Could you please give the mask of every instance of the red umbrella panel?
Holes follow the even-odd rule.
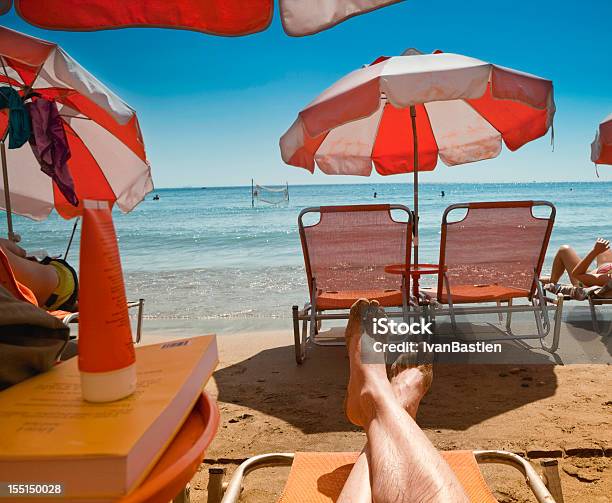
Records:
[[[591,160],[596,164],[603,164],[612,165],[612,114],[611,114],[600,124],[594,140],[591,145]]]
[[[147,0],[114,1],[104,0],[14,0],[15,7],[19,15],[28,22],[41,28],[63,30],[88,31],[117,28],[138,27],[157,27],[192,30],[216,35],[241,36],[263,31],[271,24],[274,8],[274,0],[181,0],[169,1]],[[327,0],[314,2],[310,0],[279,0],[280,15],[285,31],[291,36],[301,36],[313,34],[331,27],[351,17],[402,1],[398,0]],[[0,0],[0,14],[10,9],[11,0]]]

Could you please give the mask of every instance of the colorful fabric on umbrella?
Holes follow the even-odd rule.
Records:
[[[75,193],[74,182],[67,165],[71,155],[66,135],[61,118],[55,103],[40,97],[32,102],[26,104],[32,123],[32,134],[30,138],[30,143],[33,152],[41,167],[41,170],[53,179],[57,186],[68,202],[74,206],[78,206],[78,199]]]
[[[31,126],[30,117],[26,109],[18,92],[10,87],[0,87],[0,109],[9,109],[8,129],[9,137],[8,149],[18,149],[27,142],[31,134]]]
[[[110,2],[106,0],[15,0],[16,9],[21,17],[35,26],[52,29],[82,31],[135,27],[158,27],[193,30],[216,35],[243,36],[265,30],[271,24],[274,8],[274,0],[176,0],[172,1],[132,0],[128,2]],[[384,7],[403,0],[279,0],[281,18],[284,29],[290,36],[301,36],[313,34],[331,27],[351,17]],[[10,8],[10,4],[4,6],[5,12]]]
[[[124,212],[131,211],[153,188],[150,167],[146,156],[145,147],[136,112],[119,97],[72,58],[56,44],[35,38],[0,26],[0,86],[10,86],[16,89],[26,89],[56,104],[63,124],[71,154],[67,162],[79,203],[76,207],[69,202],[56,183],[43,171],[30,146],[7,151],[7,166],[12,212],[38,220],[45,218],[55,208],[62,217],[71,218],[80,215],[83,200],[88,199],[107,201],[118,206]],[[0,132],[8,126],[8,116],[3,109],[0,113]],[[0,172],[0,209],[6,208],[1,174]]]

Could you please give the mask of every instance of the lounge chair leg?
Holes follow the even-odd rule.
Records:
[[[310,318],[309,339],[314,342],[316,338],[317,332],[317,312],[314,305],[315,304],[311,304],[311,311]]]
[[[541,317],[540,318],[540,313],[536,310],[534,310],[534,315],[538,334],[541,340],[545,335]],[[532,304],[534,307],[538,307],[535,299],[533,299]]]
[[[507,332],[511,334],[511,330],[512,312],[510,309],[513,305],[513,302],[511,298],[508,302],[508,307],[509,309],[506,315],[506,328]]]
[[[220,503],[222,499],[224,491],[223,482],[224,477],[226,472],[225,468],[218,467],[209,468],[209,478],[207,488],[207,503]]]
[[[503,315],[500,310],[500,312],[498,312],[498,317],[499,323],[503,323]],[[501,301],[497,301],[496,303],[499,309],[500,307],[501,309]]]
[[[538,335],[540,339],[540,343],[544,349],[543,339],[547,336],[550,331],[550,321],[548,315],[548,308],[545,296],[540,282],[534,279],[536,286],[536,295],[534,295],[531,301],[532,305],[534,308],[534,314]]]
[[[557,459],[545,459],[540,461],[540,464],[542,468],[542,476],[545,484],[554,499],[556,503],[564,503],[564,502],[559,472]]]
[[[173,498],[172,503],[189,503],[190,501],[190,488],[189,484],[186,486]]]
[[[554,313],[553,336],[551,346],[547,346],[544,342],[544,338],[541,339],[540,342],[542,349],[552,354],[556,353],[559,345],[560,334],[562,319],[562,314],[564,302],[564,298],[562,294],[558,294],[557,299],[551,302],[556,305],[555,314]],[[545,309],[548,309],[547,305]]]
[[[294,305],[292,308],[293,323],[294,337],[294,346],[296,363],[299,364],[303,363],[304,359],[300,332],[299,321],[299,313],[298,306]]]
[[[536,286],[536,292],[537,296],[533,298],[534,302],[537,298],[537,304],[540,309],[540,313],[536,312],[536,317],[539,321],[541,325],[538,325],[538,332],[542,340],[549,333],[551,328],[548,313],[546,298],[541,282],[537,278],[537,276],[534,276],[534,282]]]
[[[589,296],[589,304],[590,308],[593,327],[593,329],[596,333],[600,333],[599,323],[598,322],[596,309],[594,304],[591,298]]]
[[[144,299],[140,298],[138,301],[137,325],[136,332],[136,343],[140,343],[141,342],[142,330],[143,316],[144,304]]]
[[[450,286],[448,277],[446,273],[444,273],[444,283],[446,288],[447,296],[447,300],[449,308],[449,311],[453,335],[456,335],[457,331],[456,316],[455,318],[454,308]]]

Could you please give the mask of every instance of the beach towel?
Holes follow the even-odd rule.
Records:
[[[29,113],[26,109],[18,92],[11,87],[2,86],[0,89],[0,109],[9,109],[8,129],[9,133],[9,140],[8,149],[17,149],[27,142],[31,135],[31,125]]]
[[[568,299],[582,301],[590,297],[595,298],[612,298],[612,279],[604,286],[583,287],[565,284],[551,283],[544,285],[544,289],[556,295],[561,294]]]
[[[68,202],[74,206],[78,206],[78,199],[75,192],[74,183],[67,164],[71,154],[63,123],[55,102],[40,98],[25,105],[30,115],[32,126],[32,134],[29,140],[33,152],[44,173],[51,177]]]
[[[69,339],[69,328],[59,320],[42,309],[26,301],[18,299],[4,287],[0,285],[0,390],[10,386],[49,369],[57,362]]]

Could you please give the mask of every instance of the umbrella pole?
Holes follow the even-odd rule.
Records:
[[[3,183],[5,206],[7,217],[8,239],[14,241],[15,235],[13,231],[12,218],[12,214],[10,196],[8,176],[8,169],[7,165],[5,141],[8,131],[8,129],[0,141],[0,154],[2,166]]]
[[[413,264],[419,264],[419,234],[418,230],[419,222],[419,209],[418,184],[419,176],[418,141],[416,125],[416,107],[411,104],[410,109],[411,122],[413,135],[413,145],[414,155],[413,162],[414,166],[413,175],[413,202],[414,212],[413,235]],[[419,288],[419,283],[418,276],[413,277],[413,294],[418,300]]]

